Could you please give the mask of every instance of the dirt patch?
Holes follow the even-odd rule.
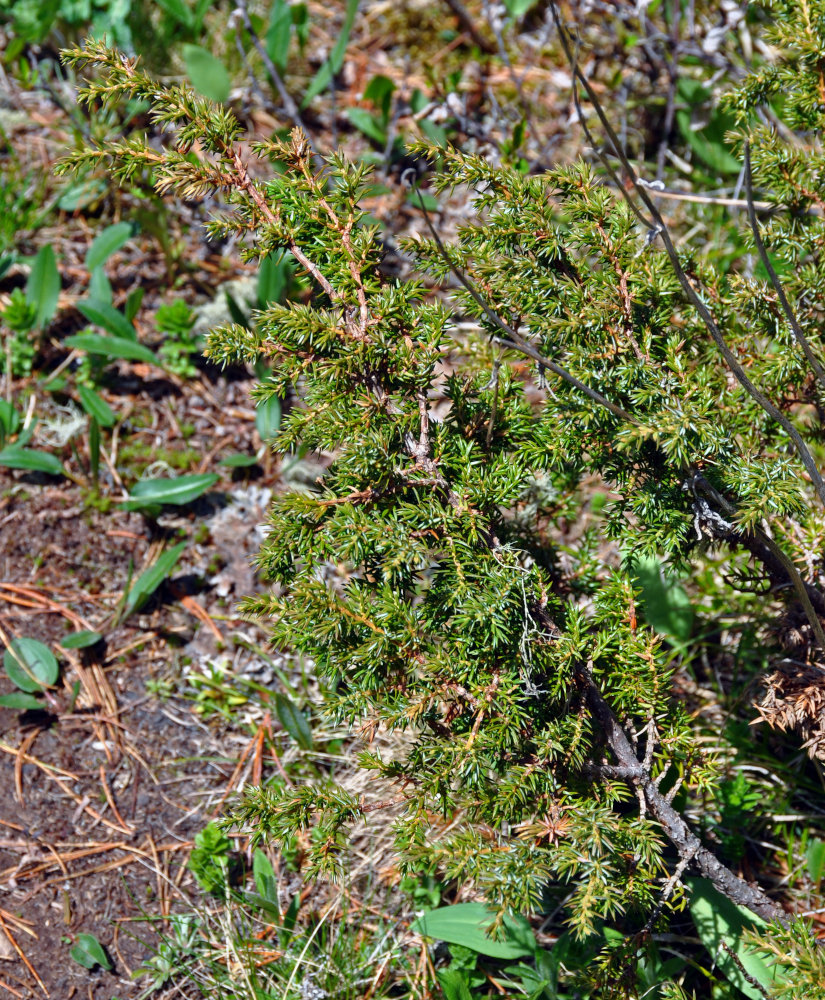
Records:
[[[76,484],[56,486],[28,482],[17,473],[0,476],[0,627],[8,638],[34,637],[61,653],[61,681],[40,712],[0,709],[0,910],[4,933],[0,953],[0,980],[17,996],[87,997],[102,1000],[136,997],[141,990],[129,975],[149,957],[156,937],[144,916],[157,921],[186,906],[196,889],[186,865],[193,838],[217,812],[230,787],[238,756],[250,737],[236,728],[200,721],[190,702],[153,697],[151,685],[200,669],[222,651],[234,650],[230,634],[237,626],[262,641],[257,629],[232,617],[234,601],[257,586],[251,564],[270,489],[232,486],[201,506],[199,515],[170,516],[164,525],[150,524],[141,514],[90,508]],[[115,625],[111,618],[132,578],[174,533],[191,541],[179,568],[143,612]],[[89,972],[68,957],[78,933],[93,934],[107,950],[114,969]],[[59,640],[81,627],[103,631],[106,640],[88,650],[60,651]],[[5,673],[0,679],[0,694],[13,690]],[[232,655],[256,659],[244,648]]]

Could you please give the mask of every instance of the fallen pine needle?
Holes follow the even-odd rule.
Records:
[[[14,949],[42,990],[46,997],[51,996],[42,980],[24,952],[12,934],[2,914],[0,914],[0,926]]]

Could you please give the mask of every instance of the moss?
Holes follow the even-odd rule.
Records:
[[[189,471],[197,465],[202,457],[200,452],[193,448],[158,448],[149,440],[139,436],[123,442],[120,451],[119,468],[132,476],[137,477],[151,465],[158,462],[166,464],[173,470],[178,472]]]

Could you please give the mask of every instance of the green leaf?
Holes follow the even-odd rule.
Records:
[[[447,968],[437,970],[437,975],[445,1000],[474,1000],[468,984],[468,974],[466,969],[459,969]]]
[[[92,323],[103,328],[116,337],[130,341],[136,341],[137,335],[133,325],[121,312],[108,303],[90,299],[77,302],[77,309]]]
[[[263,441],[268,441],[276,436],[280,427],[281,419],[281,403],[277,396],[273,395],[262,401],[256,406],[255,417],[256,427],[260,436]]]
[[[691,890],[690,911],[699,936],[716,964],[727,980],[751,1000],[763,1000],[763,993],[750,985],[738,965],[737,958],[747,973],[769,992],[785,978],[781,973],[782,968],[779,964],[770,967],[752,950],[743,943],[743,932],[748,929],[755,930],[768,928],[768,924],[751,912],[736,905],[716,890],[708,879],[692,878],[687,880]],[[737,957],[732,957],[724,946]]]
[[[225,457],[220,461],[220,465],[230,468],[236,468],[249,467],[257,464],[258,460],[257,456],[240,453],[236,453]]]
[[[208,50],[198,45],[186,43],[183,47],[183,56],[187,74],[194,88],[201,94],[209,99],[218,103],[224,103],[229,97],[231,86],[229,75],[223,63]]]
[[[825,841],[817,838],[814,838],[809,841],[806,853],[806,866],[811,880],[818,886],[822,879],[825,868]]]
[[[128,296],[124,305],[124,314],[127,320],[131,323],[134,321],[142,301],[145,289],[141,286],[131,291]]]
[[[380,147],[385,146],[387,141],[387,133],[381,122],[372,113],[362,108],[352,107],[347,109],[346,114],[352,124],[360,131]]]
[[[669,580],[665,577],[663,568],[659,560],[651,557],[636,558],[633,569],[634,582],[641,591],[644,614],[649,625],[656,631],[681,643],[687,642],[692,632],[694,614],[692,605],[686,591],[677,583]]]
[[[482,903],[462,903],[426,912],[410,925],[410,929],[421,935],[465,947],[489,957],[499,959],[513,959],[534,953],[536,946],[532,930],[524,917],[508,915],[504,917],[504,937],[498,940],[489,937],[485,932],[493,922],[495,914]]]
[[[120,337],[112,337],[96,334],[80,334],[64,339],[64,344],[70,347],[85,351],[91,354],[104,356],[109,360],[121,359],[145,362],[150,364],[159,365],[158,361],[150,349],[135,341],[126,340]]]
[[[91,298],[98,302],[104,302],[111,305],[113,296],[111,283],[105,273],[102,266],[92,271],[88,288],[88,292]]]
[[[101,633],[89,630],[83,630],[66,635],[60,642],[60,646],[65,649],[81,649],[90,647],[98,643],[102,638]]]
[[[394,82],[384,75],[378,74],[371,79],[364,92],[364,99],[370,101],[381,114],[384,125],[388,122],[392,103],[392,95],[396,89]]]
[[[265,308],[268,303],[282,303],[294,269],[294,259],[288,251],[270,253],[261,260],[259,270],[257,288],[257,298],[259,308]]]
[[[272,865],[266,855],[260,848],[256,848],[253,858],[253,874],[256,887],[261,897],[279,908],[279,901],[277,881]]]
[[[70,955],[73,960],[85,968],[90,970],[98,966],[107,971],[112,971],[113,965],[105,950],[95,936],[84,933],[78,935],[77,941],[70,951]]]
[[[305,93],[301,107],[306,108],[310,102],[328,86],[332,79],[341,69],[358,6],[359,0],[347,0],[347,6],[344,21],[340,35],[328,58],[316,73]]]
[[[50,244],[45,244],[35,258],[26,286],[26,300],[35,310],[35,327],[41,329],[51,320],[55,313],[61,285],[54,252]]]
[[[713,171],[720,174],[738,174],[742,168],[742,164],[731,152],[725,141],[725,134],[735,127],[735,119],[731,116],[718,112],[713,113],[707,125],[698,131],[692,127],[691,112],[684,110],[680,110],[675,114],[680,133],[685,141],[699,158]]]
[[[39,710],[43,708],[43,702],[33,694],[17,691],[6,695],[0,696],[0,707],[3,707],[20,711]]]
[[[448,138],[446,130],[442,126],[438,125],[426,118],[422,118],[418,123],[420,130],[429,141],[434,145],[439,147],[443,147],[447,145]]]
[[[53,475],[64,475],[65,471],[59,459],[52,454],[22,447],[18,444],[7,445],[0,453],[0,466],[31,471],[43,472]]]
[[[266,50],[276,68],[283,72],[286,67],[292,30],[292,14],[291,5],[283,0],[275,0],[270,8],[269,22],[266,34]]]
[[[159,7],[177,24],[182,26],[187,29],[191,30],[195,27],[194,22],[193,13],[185,3],[181,0],[155,0]]]
[[[25,637],[12,640],[4,655],[4,667],[10,679],[21,691],[32,693],[41,691],[46,687],[52,686],[57,680],[59,673],[58,662],[49,648],[37,640]]]
[[[515,18],[520,18],[534,6],[537,0],[504,0],[504,5],[510,15]]]
[[[432,213],[440,211],[440,204],[437,198],[433,195],[429,193],[417,190],[410,192],[407,198],[407,203],[416,207],[422,206],[428,212]]]
[[[7,436],[15,433],[20,425],[21,421],[20,415],[11,402],[0,398],[0,427],[3,433]]]
[[[109,226],[100,232],[93,241],[86,254],[85,261],[86,268],[91,272],[105,263],[108,258],[127,243],[132,237],[135,231],[132,224],[124,221]]]
[[[218,481],[220,477],[216,473],[187,475],[173,478],[141,479],[131,490],[129,500],[120,505],[121,509],[130,510],[138,510],[160,504],[177,505],[187,504],[201,495]]]
[[[112,427],[116,421],[116,415],[102,397],[95,391],[89,387],[81,384],[76,387],[84,411],[90,416],[97,420],[102,427]]]
[[[123,618],[140,609],[171,573],[187,545],[186,541],[182,542],[161,554],[157,560],[142,574],[130,589],[125,602],[123,612]]]
[[[108,185],[104,179],[99,177],[87,177],[78,180],[67,186],[58,202],[58,208],[63,211],[72,212],[87,208],[102,198],[108,189]]]
[[[314,744],[310,727],[304,714],[287,696],[281,693],[275,693],[275,709],[279,720],[284,729],[298,745],[302,749],[307,751],[312,750]]]

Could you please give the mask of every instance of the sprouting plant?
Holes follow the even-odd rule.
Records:
[[[823,226],[822,155],[809,138],[825,125],[821,96],[825,3],[778,7],[789,70],[755,71],[729,101],[740,131],[751,242],[770,280],[720,272],[675,239],[651,192],[630,163],[561,23],[557,26],[575,83],[594,108],[604,142],[579,115],[603,168],[577,162],[536,177],[448,147],[416,146],[416,154],[441,165],[431,182],[437,193],[466,191],[477,212],[447,243],[435,229],[404,247],[437,283],[451,276],[458,290],[448,302],[433,299],[423,281],[390,279],[382,269],[382,242],[361,208],[370,172],[333,154],[318,171],[304,134],[253,144],[253,154],[279,167],[267,181],[255,180],[239,143],[239,122],[183,86],[162,87],[129,59],[94,42],[66,57],[104,73],[81,93],[85,101],[145,100],[155,124],[174,131],[173,144],[160,152],[139,138],[73,152],[62,169],[106,163],[120,181],[151,167],[158,192],[223,196],[227,211],[208,227],[214,236],[243,238],[248,259],[287,251],[312,284],[310,301],[268,304],[250,327],[234,324],[211,333],[207,353],[218,362],[267,360],[272,369],[256,398],[299,394],[272,443],[281,453],[307,447],[329,459],[317,489],[278,496],[258,564],[279,590],[247,601],[246,611],[270,622],[273,641],[310,659],[324,682],[328,717],[365,735],[359,763],[387,788],[377,806],[329,782],[248,788],[232,818],[257,840],[286,844],[307,831],[306,874],[339,877],[351,827],[392,805],[394,842],[402,874],[425,873],[485,896],[496,909],[500,931],[507,911],[532,912],[553,897],[574,939],[598,942],[598,954],[579,969],[591,996],[629,996],[657,961],[650,935],[691,902],[693,919],[707,945],[706,914],[726,908],[726,931],[714,931],[720,952],[738,955],[747,918],[793,924],[775,898],[725,864],[689,823],[728,768],[722,732],[711,743],[680,697],[676,673],[705,648],[693,614],[662,616],[672,630],[657,634],[647,570],[662,563],[682,574],[682,593],[712,559],[722,559],[722,572],[703,577],[762,636],[763,662],[773,662],[758,712],[768,724],[800,733],[811,756],[825,756],[825,715],[820,712],[825,600],[819,543],[825,532],[825,483],[821,475]],[[615,495],[590,532],[568,545],[565,530],[595,479]],[[793,76],[793,85],[771,112],[807,134],[789,147],[785,131],[758,124],[756,111]],[[755,215],[751,148],[757,181],[781,213],[767,226]],[[398,753],[384,756],[368,744],[376,729],[405,734]],[[729,793],[725,807],[743,816],[749,797],[744,787]],[[770,254],[794,263],[781,283]],[[718,959],[725,976],[738,983],[735,961]],[[678,588],[655,574],[670,601]]]
[[[190,356],[201,353],[203,347],[200,336],[191,332],[196,320],[195,312],[182,300],[177,299],[172,302],[162,304],[156,313],[155,322],[158,331],[165,335],[164,340],[159,350],[159,355],[168,370],[183,378],[190,378],[198,374]]]

